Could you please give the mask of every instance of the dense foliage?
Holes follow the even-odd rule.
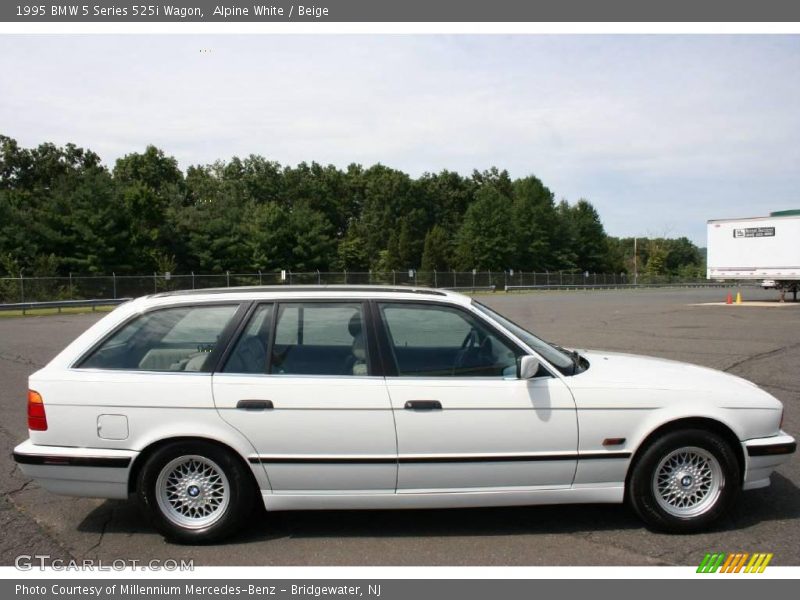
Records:
[[[110,171],[95,153],[69,144],[62,148],[49,143],[31,149],[21,148],[15,140],[0,135],[0,274],[44,275],[74,273],[138,273],[170,271],[220,272],[288,269],[293,271],[440,270],[490,270],[628,272],[633,270],[633,240],[607,237],[597,211],[587,200],[556,202],[553,192],[534,176],[512,180],[506,172],[494,168],[466,177],[453,172],[426,173],[417,178],[379,164],[366,168],[352,163],[346,170],[311,162],[288,167],[255,155],[190,167],[184,175],[174,159],[153,146],[119,159]],[[699,249],[686,239],[638,240],[638,272],[656,274],[696,274],[703,264]]]

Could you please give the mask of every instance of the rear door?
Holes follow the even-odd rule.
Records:
[[[250,439],[257,451],[249,460],[264,464],[274,493],[394,493],[397,473],[395,429],[387,390],[382,377],[373,376],[376,353],[367,321],[367,305],[360,301],[303,301],[259,304],[253,308],[222,368],[213,378],[214,399],[220,416]]]
[[[398,492],[473,491],[507,490],[521,488],[558,488],[571,486],[576,468],[578,436],[575,405],[571,393],[563,382],[543,368],[536,378],[525,380],[516,379],[516,360],[524,351],[482,319],[461,307],[427,302],[387,302],[377,302],[377,318],[384,325],[381,332],[384,351],[389,361],[387,384],[395,417],[398,440]]]

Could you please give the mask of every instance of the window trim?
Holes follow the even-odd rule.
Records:
[[[315,377],[332,378],[349,377],[358,378],[382,376],[382,372],[377,341],[375,337],[375,330],[370,309],[370,299],[361,298],[277,298],[259,301],[253,301],[228,343],[225,353],[213,373],[229,377]],[[361,306],[363,325],[366,329],[365,340],[367,347],[367,375],[294,374],[288,373],[284,374],[272,373],[272,353],[277,333],[278,316],[283,305],[296,305],[299,304],[356,304]],[[258,307],[268,304],[273,306],[271,318],[270,333],[267,345],[267,368],[265,373],[237,373],[224,371],[225,366],[240,339]]]
[[[256,312],[261,306],[268,305],[273,305],[273,310],[270,316],[271,326],[274,326],[275,312],[275,306],[276,302],[271,300],[265,300],[263,301],[248,301],[247,308],[241,316],[225,347],[213,369],[212,374],[225,374],[224,369],[239,340]],[[241,376],[247,374],[237,374]]]
[[[238,326],[244,314],[253,302],[223,300],[225,301],[199,302],[187,302],[147,307],[143,310],[129,316],[119,323],[70,363],[68,369],[89,372],[134,373],[198,375],[198,374],[209,374],[214,372],[220,357],[229,344],[230,338]],[[188,372],[182,371],[170,371],[139,369],[119,369],[82,366],[95,352],[121,330],[136,320],[148,314],[160,311],[181,308],[203,308],[215,306],[229,306],[236,307],[231,317],[222,330],[218,340],[201,370]]]
[[[374,317],[379,334],[381,350],[381,357],[384,363],[384,377],[390,378],[408,379],[477,380],[503,380],[508,378],[500,376],[482,376],[436,375],[432,376],[424,375],[400,375],[392,349],[387,326],[380,309],[380,304],[388,304],[399,305],[403,304],[427,307],[446,308],[463,313],[486,328],[489,332],[511,348],[517,351],[519,356],[530,355],[529,350],[502,331],[492,322],[476,311],[468,310],[462,305],[444,302],[403,299],[376,299],[371,301],[374,305]],[[549,372],[550,368],[547,362],[543,363]]]
[[[395,362],[392,357],[391,350],[381,316],[378,304],[381,300],[373,299],[368,300],[371,339],[377,352],[373,352],[376,369],[376,374],[382,377],[398,376]]]

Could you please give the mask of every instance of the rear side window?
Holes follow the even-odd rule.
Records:
[[[117,369],[152,371],[202,371],[225,328],[237,310],[238,305],[216,305],[212,306],[193,306],[168,308],[145,313],[127,324],[108,338],[80,364],[80,368]]]
[[[368,362],[363,307],[361,303],[293,303],[281,304],[278,312],[274,343],[272,347],[270,373],[275,374],[356,376],[368,374]]]

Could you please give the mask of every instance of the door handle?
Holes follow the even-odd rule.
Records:
[[[272,400],[239,400],[236,405],[236,409],[251,410],[258,410],[273,409],[274,407]]]
[[[441,410],[442,406],[441,402],[437,400],[410,400],[405,402],[404,409],[411,410]]]

